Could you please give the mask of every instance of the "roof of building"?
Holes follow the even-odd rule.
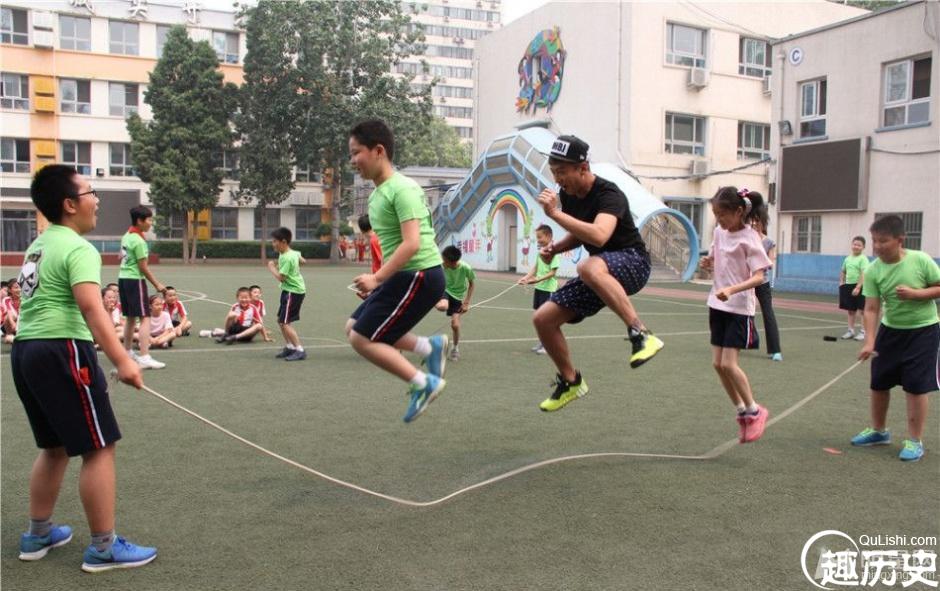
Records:
[[[910,7],[922,4],[927,4],[926,0],[912,0],[905,2],[899,2],[896,6],[892,6],[855,17],[833,23],[777,39],[771,42],[772,45],[777,45],[798,38],[804,37],[851,24],[863,20],[879,17],[885,14]]]

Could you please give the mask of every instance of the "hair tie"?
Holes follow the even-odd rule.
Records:
[[[750,193],[749,189],[745,188],[742,188],[737,192],[738,196],[739,196],[743,198],[747,198]]]
[[[742,197],[743,200],[745,205],[745,216],[751,212],[752,208],[752,201],[747,197]]]

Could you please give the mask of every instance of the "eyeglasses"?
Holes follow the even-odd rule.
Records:
[[[82,196],[90,194],[96,197],[97,198],[98,196],[96,190],[91,190],[86,192],[80,193],[76,195],[70,196],[72,198],[77,199],[81,197]]]

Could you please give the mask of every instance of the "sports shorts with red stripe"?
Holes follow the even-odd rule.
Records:
[[[67,339],[35,339],[15,342],[11,354],[11,366],[15,386],[29,420],[37,446],[43,449],[64,447],[68,456],[77,456],[104,447],[119,440],[121,434],[110,403],[106,378],[98,363],[96,349],[91,341]]]
[[[439,265],[421,270],[399,271],[373,291],[368,297],[352,314],[351,318],[356,321],[352,330],[372,341],[393,345],[427,315],[444,295],[445,279],[443,268]]]

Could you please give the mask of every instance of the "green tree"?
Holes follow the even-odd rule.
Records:
[[[295,6],[287,2],[262,2],[255,7],[245,9],[241,15],[246,24],[247,50],[244,65],[245,82],[240,90],[240,110],[235,119],[240,141],[240,187],[236,198],[243,203],[253,203],[261,212],[261,260],[266,260],[267,219],[264,211],[268,206],[280,203],[287,199],[294,187],[292,171],[293,159],[290,138],[290,116],[293,105],[297,98],[296,75],[293,59],[298,50],[292,15]]]
[[[127,128],[131,137],[131,155],[141,180],[150,184],[149,196],[160,215],[179,214],[187,217],[184,227],[183,254],[185,261],[190,262],[196,259],[196,234],[188,221],[188,216],[215,205],[218,200],[222,178],[220,156],[230,146],[233,137],[230,125],[238,90],[232,83],[224,83],[215,52],[207,42],[192,42],[183,26],[176,26],[168,33],[162,56],[149,76],[149,86],[143,99],[152,108],[153,120],[145,122],[135,113],[127,119]]]
[[[407,143],[399,159],[399,164],[403,166],[417,165],[421,166],[469,168],[472,163],[470,145],[463,143],[454,129],[448,125],[443,118],[434,116],[424,135],[413,138],[411,142]]]
[[[832,2],[863,9],[871,11],[875,11],[902,3],[904,0],[829,0]]]

